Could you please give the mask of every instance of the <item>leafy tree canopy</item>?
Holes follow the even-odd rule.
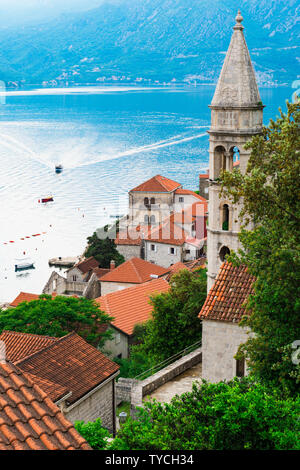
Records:
[[[173,398],[170,404],[162,404],[155,401],[144,403],[144,408],[140,409],[137,421],[130,418],[122,426],[110,448],[114,450],[211,450],[235,450],[252,449],[256,450],[291,449],[300,449],[300,423],[299,419],[300,405],[300,399],[282,399],[274,394],[270,394],[264,385],[252,383],[249,379],[235,380],[228,383],[221,382],[217,384],[204,383],[200,385],[195,383],[192,391]]]
[[[52,299],[50,295],[41,295],[39,299],[28,302],[23,302],[16,307],[1,311],[0,316],[0,331],[5,330],[9,330],[58,337],[62,337],[70,332],[74,331],[84,338],[86,341],[95,346],[102,345],[106,338],[110,338],[110,332],[104,332],[104,326],[113,319],[100,310],[98,305],[92,300],[81,298],[57,296]]]
[[[92,422],[77,421],[73,424],[75,428],[79,433],[90,445],[94,450],[105,450],[108,444],[107,439],[112,437],[106,429],[102,425],[101,419],[99,418]]]
[[[125,261],[124,257],[119,253],[116,247],[114,238],[111,238],[110,233],[107,226],[98,232],[94,232],[92,236],[88,238],[88,245],[85,252],[85,256],[89,257],[93,256],[99,263],[100,267],[105,268],[110,268],[110,261],[114,260],[117,266],[121,264]],[[106,234],[108,236],[102,236]]]
[[[245,175],[238,170],[222,173],[223,193],[232,198],[233,202],[243,200],[243,209],[240,215],[244,223],[240,236],[243,248],[230,259],[236,263],[245,263],[257,280],[254,287],[255,292],[248,303],[249,314],[240,325],[249,326],[255,335],[249,339],[243,349],[244,354],[248,357],[251,371],[272,386],[280,385],[282,389],[294,393],[299,390],[300,376],[300,368],[296,361],[291,361],[294,341],[300,340],[300,262],[299,258],[300,186],[300,133],[299,129],[300,119],[300,105],[287,103],[287,114],[280,111],[280,115],[276,121],[271,120],[268,127],[263,127],[263,135],[254,137],[245,147],[252,150]],[[254,220],[254,228],[247,224],[249,220]]]

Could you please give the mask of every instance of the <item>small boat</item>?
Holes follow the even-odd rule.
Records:
[[[34,269],[34,262],[29,258],[22,258],[24,259],[19,259],[15,260],[15,272],[20,271],[31,269]]]
[[[55,166],[55,172],[57,173],[61,173],[63,170],[63,165],[61,164],[59,164]]]
[[[51,196],[41,198],[38,202],[40,203],[44,203],[53,202],[54,200],[53,196],[49,195]]]

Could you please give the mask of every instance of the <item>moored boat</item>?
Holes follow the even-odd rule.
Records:
[[[61,173],[63,170],[63,165],[61,164],[59,164],[55,166],[55,172],[57,173]]]
[[[51,194],[50,196],[44,197],[43,197],[37,202],[41,203],[44,203],[53,202],[54,200],[53,196]]]
[[[34,262],[29,258],[25,258],[21,259],[16,259],[15,262],[15,272],[25,270],[32,269],[36,268],[34,266]]]

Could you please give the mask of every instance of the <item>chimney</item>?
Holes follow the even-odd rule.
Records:
[[[115,262],[116,261],[112,260],[110,262],[110,270],[116,269],[115,268]]]

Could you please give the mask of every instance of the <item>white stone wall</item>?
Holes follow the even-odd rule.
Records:
[[[76,406],[63,409],[63,412],[67,419],[73,423],[76,421],[82,421],[86,422],[93,421],[100,417],[104,427],[108,429],[111,434],[113,431],[113,421],[114,417],[113,406],[114,380],[111,380],[106,384]]]
[[[117,291],[134,286],[138,285],[136,284],[130,283],[110,282],[106,281],[101,282],[101,278],[100,280],[101,284],[101,296]]]
[[[83,282],[83,275],[81,271],[76,267],[74,267],[67,271],[67,281],[71,282],[75,282],[74,281],[73,277],[76,276],[76,281],[79,282]]]
[[[141,258],[141,245],[116,245],[116,247],[119,253],[123,256],[124,256],[126,262],[132,258],[135,257]]]
[[[151,216],[151,215],[155,216],[155,225],[162,222],[165,218],[169,217],[171,213],[174,209],[174,193],[172,192],[169,193],[165,192],[130,192],[129,195],[129,215],[131,221],[134,225],[145,224],[145,215]],[[144,200],[147,196],[150,202],[150,198],[155,198],[155,203],[152,207],[148,209],[144,204]]]
[[[181,246],[177,246],[163,243],[158,243],[154,241],[145,241],[145,259],[150,262],[153,262],[159,266],[168,267],[171,265],[183,260],[183,249]],[[170,248],[175,248],[175,254],[170,254]],[[151,251],[151,245],[155,245],[156,251]]]
[[[232,380],[236,375],[236,361],[234,357],[237,352],[239,345],[247,341],[248,337],[247,330],[241,327],[236,323],[207,320],[203,320],[202,339],[202,377],[211,382],[218,382],[224,380]]]

